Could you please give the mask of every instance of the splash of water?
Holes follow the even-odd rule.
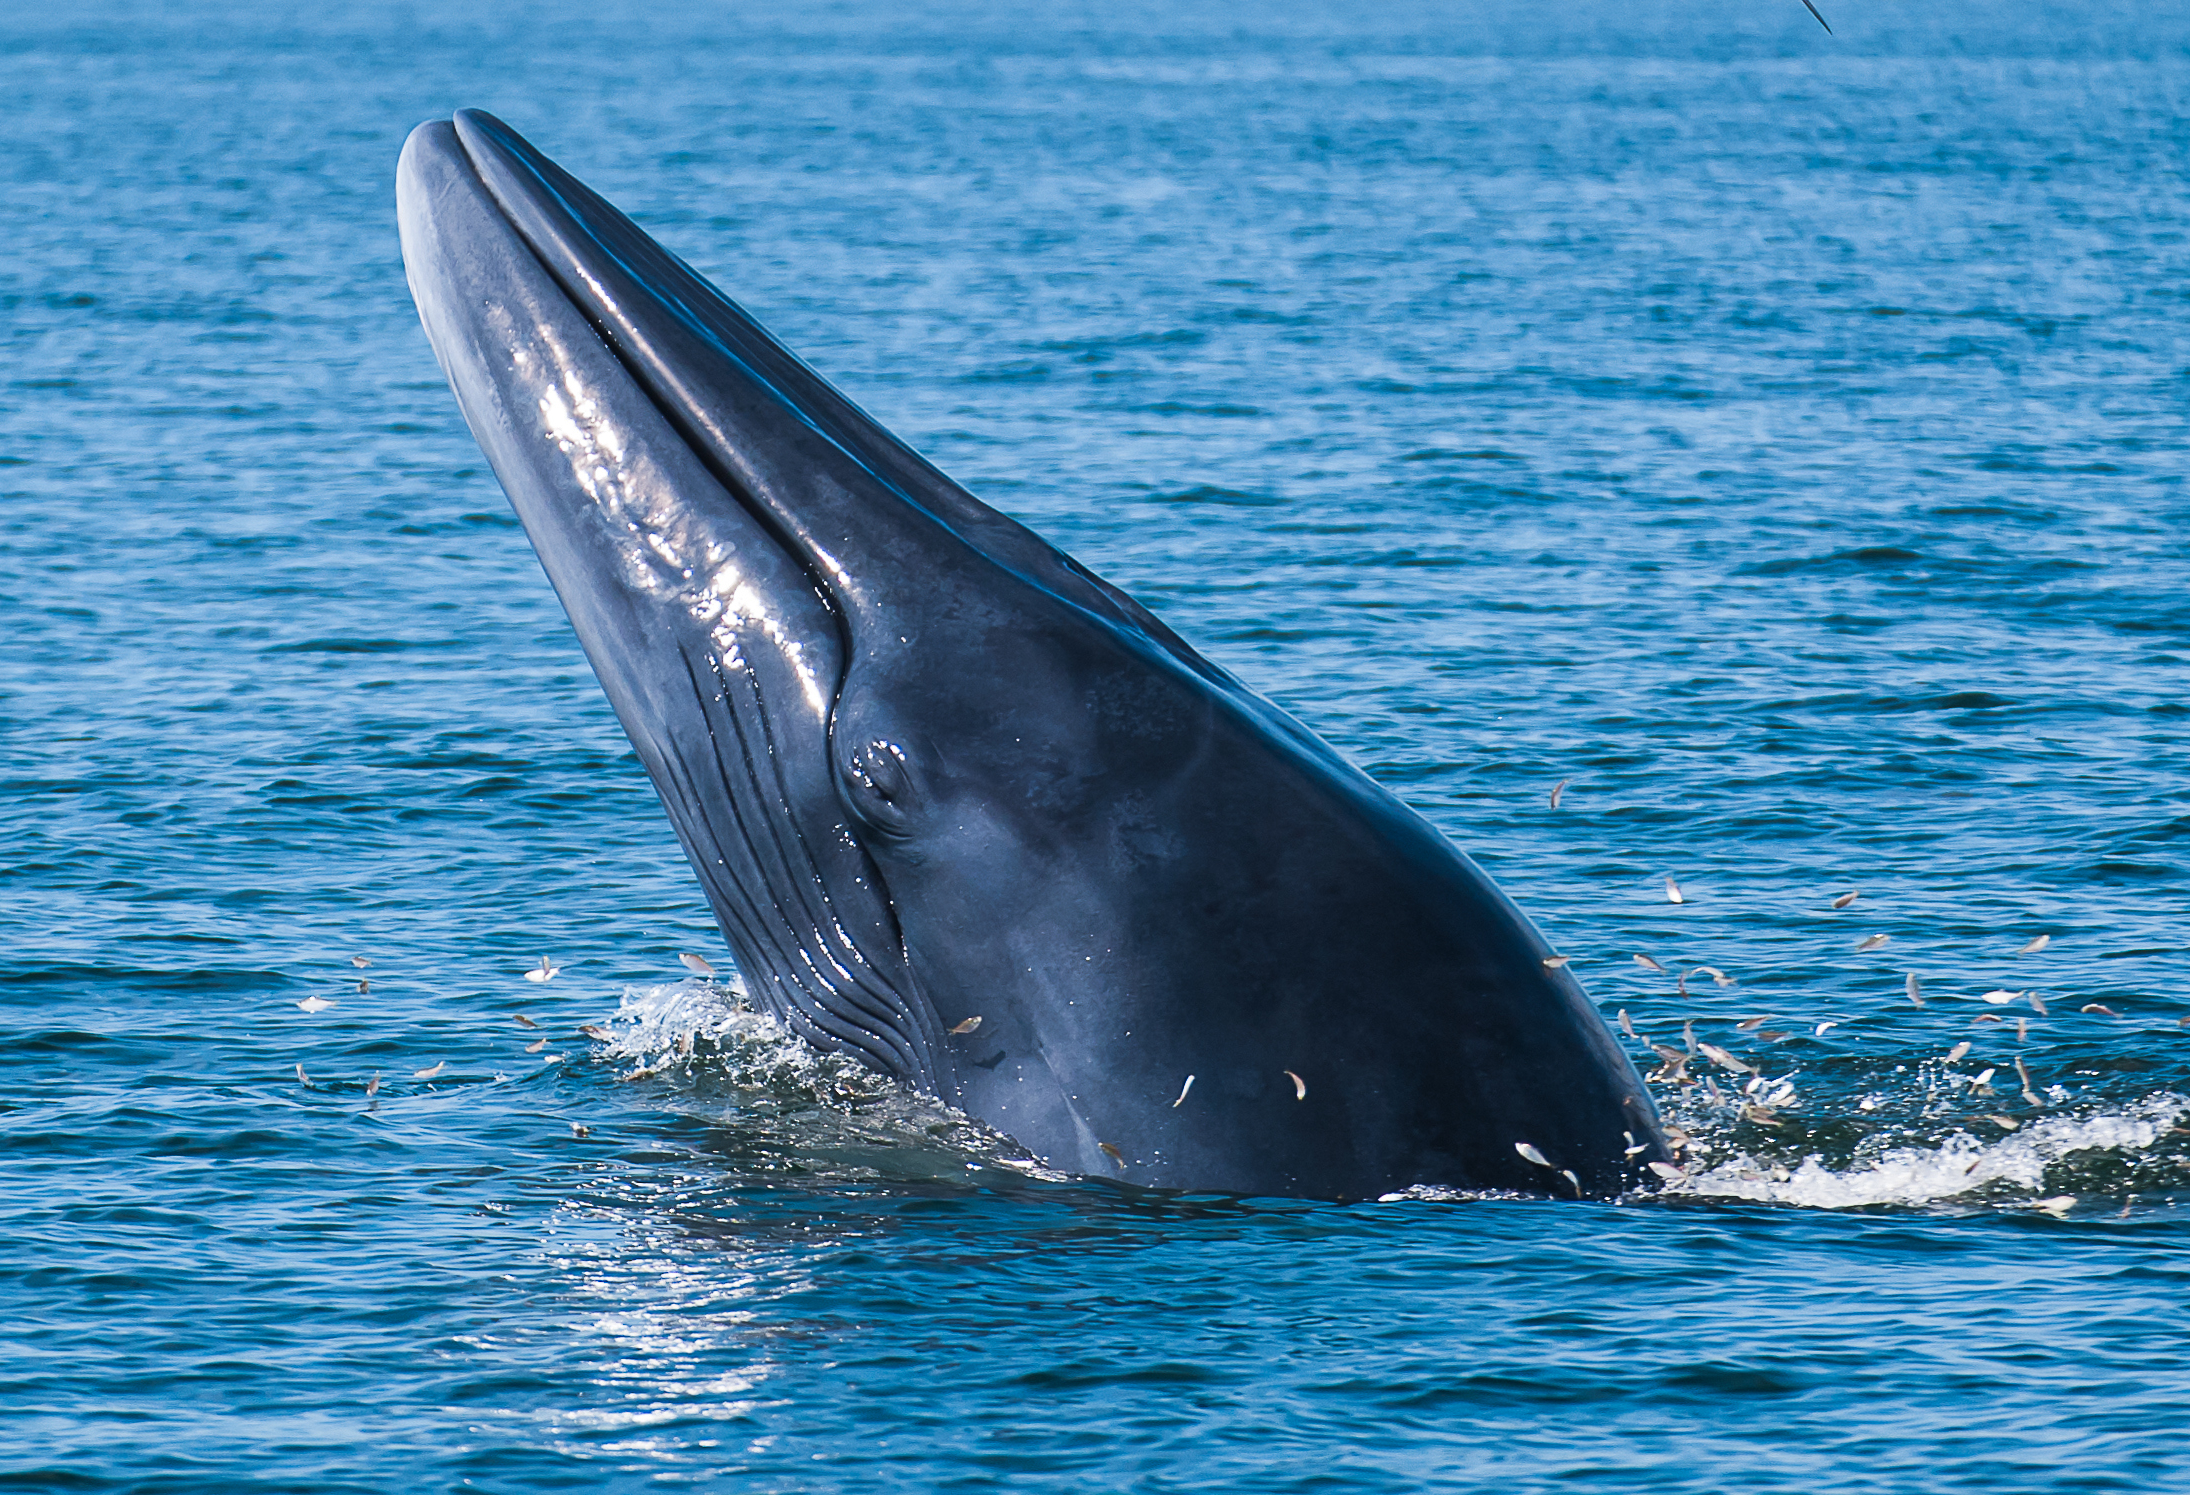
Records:
[[[1844,1168],[1832,1168],[1817,1154],[1806,1155],[1794,1167],[1742,1151],[1666,1185],[1667,1194],[1751,1200],[1827,1209],[1923,1205],[1965,1199],[1994,1204],[2027,1204],[2042,1198],[2058,1198],[2112,1169],[2130,1172],[2171,1161],[2156,1155],[2155,1147],[2190,1110],[2190,1099],[2162,1092],[2121,1107],[2046,1116],[1989,1141],[1960,1126],[1939,1143],[1891,1145]]]
[[[848,1056],[822,1052],[750,1004],[740,981],[693,980],[626,988],[599,1052],[621,1066],[618,1080],[663,1085],[671,1106],[715,1124],[730,1161],[768,1174],[795,1172],[839,1183],[864,1180],[997,1184],[999,1171],[1013,1179],[1063,1180],[1011,1140],[934,1097],[910,1091]]]
[[[625,989],[600,1053],[619,1066],[619,1080],[664,1085],[671,1105],[723,1125],[738,1156],[770,1158],[769,1172],[780,1171],[785,1159],[835,1180],[974,1181],[999,1168],[1019,1178],[1062,1179],[1013,1142],[932,1098],[908,1092],[849,1057],[821,1052],[752,1006],[735,978],[727,982],[694,979]],[[1988,1119],[1949,1119],[1945,1136],[1921,1137],[1916,1128],[1940,1121],[1939,1101],[1965,1077],[1933,1074],[1923,1065],[1915,1074],[1914,1114],[1840,1165],[1820,1152],[1732,1147],[1727,1139],[1745,1106],[1801,1107],[1793,1077],[1756,1077],[1721,1104],[1679,1116],[1693,1140],[1685,1173],[1659,1190],[1664,1197],[1739,1200],[1814,1209],[1915,1208],[1948,1204],[2020,1209],[2075,1193],[2087,1201],[2117,1199],[2129,1190],[2159,1191],[2152,1174],[2179,1171],[2182,1161],[2163,1145],[2190,1113],[2190,1099],[2165,1091],[2132,1102],[2043,1115],[1997,1137]],[[1499,1196],[1480,1191],[1420,1185],[1382,1199],[1448,1202]]]

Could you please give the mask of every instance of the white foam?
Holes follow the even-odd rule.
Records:
[[[991,1167],[1042,1180],[1063,1179],[1010,1139],[930,1095],[914,1093],[845,1054],[826,1054],[747,1002],[741,982],[692,978],[660,985],[626,988],[600,1052],[628,1067],[618,1078],[664,1085],[683,1093],[679,1102],[716,1115],[726,1105],[740,1116],[740,1132],[809,1158],[821,1171],[847,1177],[881,1171],[893,1176],[953,1177]]]
[[[646,1079],[686,1090],[691,1101],[722,1093],[700,1081],[726,1082],[747,1099],[731,1103],[749,1116],[753,1101],[791,1104],[782,1119],[815,1154],[901,1150],[890,1172],[999,1167],[1038,1178],[1060,1178],[1006,1138],[931,1098],[911,1094],[847,1056],[824,1054],[748,1003],[738,981],[692,979],[625,989],[602,1052],[626,1068],[620,1078]],[[1684,1118],[1697,1135],[1688,1150],[1689,1176],[1664,1185],[1664,1195],[1733,1199],[1823,1209],[1924,1205],[1961,1198],[2026,1208],[2045,1196],[2082,1191],[2058,1177],[2048,1188],[2047,1171],[2082,1153],[2141,1154],[2190,1112],[2190,1099],[2162,1092],[2126,1106],[2044,1116],[2002,1136],[1987,1122],[1967,1121],[1938,1141],[1892,1143],[1848,1167],[1835,1169],[1813,1154],[1798,1163],[1730,1151],[1702,1117]],[[1968,1078],[1924,1064],[1915,1072],[1926,1116],[1967,1104]],[[1725,1115],[1744,1103],[1783,1108],[1798,1103],[1793,1078],[1758,1075],[1715,1109]],[[1503,1196],[1487,1191],[1416,1187],[1385,1199],[1447,1202]],[[2068,1094],[2054,1086],[2046,1094],[2058,1105]],[[1874,1116],[1887,1096],[1872,1094]]]
[[[626,987],[603,1050],[610,1058],[637,1062],[629,1077],[690,1078],[702,1064],[733,1084],[840,1106],[878,1098],[893,1090],[888,1080],[846,1056],[823,1053],[748,1003],[741,982],[689,978],[659,985]]]
[[[1874,1158],[1842,1170],[1830,1169],[1814,1154],[1792,1169],[1747,1155],[1736,1156],[1666,1185],[1666,1194],[1740,1199],[1826,1209],[1843,1209],[1889,1205],[1914,1206],[1978,1194],[1995,1201],[2003,1194],[2041,1196],[2048,1168],[2076,1154],[2098,1152],[2137,1153],[2149,1148],[2190,1110],[2190,1100],[2163,1092],[2120,1109],[2044,1117],[1991,1141],[1959,1129],[1937,1144],[1895,1146]]]

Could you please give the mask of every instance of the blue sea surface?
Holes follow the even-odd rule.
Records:
[[[140,4],[90,0],[0,14],[0,1410],[0,1489],[32,1491],[2190,1491],[2190,33],[2184,4],[1822,1],[1830,36],[1794,0],[1050,5]],[[747,1010],[696,883],[434,361],[404,287],[391,182],[406,131],[462,106],[489,107],[626,209],[941,467],[1147,602],[1208,655],[1301,716],[1476,855],[1644,1044],[1721,1047],[1756,1074],[1684,1059],[1653,1090],[1690,1142],[1685,1176],[1613,1204],[1416,1196],[1354,1206],[1168,1195],[1045,1175],[963,1120],[805,1049]]]

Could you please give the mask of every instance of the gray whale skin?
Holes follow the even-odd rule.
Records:
[[[1019,524],[982,504],[863,413],[682,262],[493,116],[468,110],[416,128],[400,157],[397,204],[408,280],[436,355],[697,871],[753,1002],[821,1049],[848,1053],[1004,1132],[1053,1169],[1166,1189],[1356,1201],[1419,1185],[1575,1197],[1616,1195],[1668,1153],[1644,1084],[1583,992],[1521,912],[1433,827],[1286,714],[1201,657],[1143,607]]]

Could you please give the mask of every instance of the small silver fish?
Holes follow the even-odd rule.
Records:
[[[961,1036],[973,1033],[981,1026],[983,1019],[980,1015],[968,1017],[952,1027],[948,1032],[954,1036]]]
[[[2041,1016],[2049,1016],[2049,1010],[2043,998],[2036,991],[2026,992],[2026,997],[2031,1007]]]
[[[1186,1078],[1181,1090],[1173,1105],[1174,1110],[1182,1105],[1192,1088],[1195,1078],[1194,1074],[1189,1074]]]
[[[1994,1005],[2005,1005],[2023,997],[2025,993],[2004,989],[1995,989],[1982,994],[1981,1000]]]
[[[1784,1125],[1777,1113],[1761,1105],[1747,1104],[1740,1110],[1743,1118],[1757,1124],[1773,1127]]]
[[[1571,779],[1561,779],[1551,790],[1549,796],[1549,808],[1555,811],[1559,809],[1564,789],[1571,783]]]
[[[311,1083],[302,1064],[298,1062],[295,1066],[296,1077],[299,1084],[309,1087]]]
[[[1754,1068],[1722,1048],[1708,1043],[1702,1043],[1698,1046],[1702,1053],[1724,1069],[1737,1074],[1752,1074],[1757,1073]]]
[[[537,1053],[546,1047],[548,1040],[544,1037],[526,1046],[524,1051],[528,1053]]]
[[[2019,1076],[2023,1100],[2034,1107],[2039,1107],[2042,1103],[2035,1091],[2027,1069],[2022,1059],[2018,1055],[2013,1062]]]
[[[684,1056],[690,1056],[694,1051],[696,1043],[696,1032],[688,1030],[679,1034],[676,1043],[677,1052]]]
[[[354,967],[361,969],[369,967],[372,963],[370,959],[360,956],[352,956],[351,961]]]
[[[686,952],[680,952],[678,957],[681,963],[691,972],[704,978],[713,978],[715,969],[710,962],[698,954]]]
[[[1699,1053],[1698,1044],[1694,1033],[1693,1020],[1684,1021],[1683,1030],[1683,1035],[1687,1051],[1691,1055]]]
[[[1566,966],[1572,958],[1565,955],[1554,955],[1543,958],[1542,963],[1546,968],[1555,970]]]
[[[1618,1010],[1618,1025],[1623,1033],[1631,1040],[1639,1041],[1639,1037],[1632,1024],[1628,1011],[1624,1007]]]
[[[2015,953],[2019,956],[2036,953],[2045,949],[2050,942],[2050,936],[2041,934],[2023,946]]]
[[[1636,963],[1653,972],[1664,973],[1666,969],[1659,962],[1647,955],[1637,954],[1632,957]]]
[[[1688,1176],[1684,1170],[1665,1162],[1653,1161],[1647,1165],[1654,1174],[1668,1182],[1684,1182]]]
[[[381,1085],[381,1075],[376,1071],[368,1082],[366,1088],[366,1096],[370,1099],[374,1097]]]
[[[446,1069],[446,1061],[439,1061],[433,1066],[415,1072],[414,1077],[421,1080],[429,1080],[440,1075]]]
[[[2117,1018],[2121,1015],[2113,1009],[2101,1003],[2090,1003],[2083,1006],[2080,1011],[2086,1013],[2098,1013],[2110,1017]]]
[[[294,1004],[309,1015],[316,1015],[335,1006],[333,1002],[314,995],[298,1001]]]
[[[2065,1215],[2077,1202],[2077,1196],[2063,1195],[2034,1201],[2034,1207],[2059,1216]]]
[[[1296,1095],[1296,1101],[1304,1101],[1307,1093],[1307,1089],[1304,1079],[1298,1074],[1288,1069],[1282,1071],[1293,1083]]]
[[[515,1014],[514,1021],[520,1026],[529,1029],[535,1029],[539,1026],[535,1021],[523,1014]]]
[[[610,1041],[614,1035],[609,1029],[597,1024],[583,1024],[577,1030],[581,1035],[597,1041]]]
[[[2018,1015],[2015,1021],[2016,1025],[2016,1034],[2018,1043],[2025,1041],[2028,1033],[2028,1019]]]
[[[1861,941],[1854,947],[1856,953],[1864,953],[1881,948],[1890,942],[1890,936],[1885,934],[1872,934]]]
[[[1737,1030],[1746,1032],[1753,1031],[1761,1026],[1770,1019],[1767,1015],[1746,1019],[1737,1024]]]
[[[537,966],[524,972],[525,979],[538,983],[544,983],[558,973],[561,967],[553,963],[549,957],[541,955]]]
[[[2006,1131],[2014,1131],[2019,1129],[2021,1123],[2004,1115],[1988,1114],[1985,1118]]]
[[[1550,1170],[1553,1166],[1541,1151],[1528,1142],[1516,1142],[1514,1146],[1517,1153],[1525,1160],[1536,1165]]]
[[[1945,1062],[1952,1063],[1958,1061],[1970,1052],[1972,1045],[1967,1041],[1963,1041],[1956,1044],[1945,1057]]]
[[[1715,984],[1722,989],[1731,988],[1737,984],[1735,980],[1717,968],[1708,966],[1698,966],[1690,974],[1701,973],[1711,976]]]
[[[1647,1145],[1637,1143],[1631,1131],[1623,1131],[1623,1136],[1628,1144],[1624,1150],[1624,1157],[1631,1158],[1642,1152],[1648,1150]]]
[[[1905,991],[1910,1002],[1921,1009],[1925,1004],[1921,996],[1921,981],[1917,973],[1911,972],[1906,974]]]
[[[1685,900],[1682,891],[1674,877],[1667,874],[1664,878],[1664,885],[1668,902],[1676,905],[1683,904]]]
[[[1856,901],[1859,895],[1858,891],[1852,890],[1833,899],[1831,905],[1834,910],[1846,908]]]
[[[1099,1142],[1098,1145],[1100,1150],[1111,1158],[1118,1168],[1123,1171],[1125,1167],[1125,1161],[1121,1150],[1113,1144],[1106,1142]]]

